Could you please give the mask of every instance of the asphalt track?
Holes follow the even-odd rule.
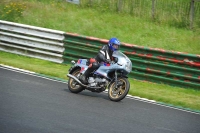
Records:
[[[67,84],[63,82],[51,80],[36,76],[13,71],[3,67],[0,67],[0,133],[200,133],[200,114],[167,107],[146,101],[141,101],[137,99],[126,98],[120,102],[113,102],[109,100],[106,93],[93,93],[88,91],[84,91],[78,94],[71,93],[67,88]]]

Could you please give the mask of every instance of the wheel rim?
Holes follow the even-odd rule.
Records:
[[[71,89],[77,90],[75,89],[77,89],[81,86],[72,78],[68,79],[70,80],[70,84],[69,82]],[[79,72],[79,71],[76,72],[72,74],[72,75],[76,77],[78,76]]]
[[[119,79],[118,82],[119,83],[121,84],[116,88],[115,87],[115,82],[113,83],[112,84],[109,90],[109,91],[111,98],[116,99],[120,97],[125,93],[126,87],[126,81],[122,80],[124,79]]]

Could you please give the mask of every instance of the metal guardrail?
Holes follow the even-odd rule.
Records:
[[[90,58],[96,55],[98,51],[102,46],[107,44],[108,40],[85,36],[80,35],[72,33],[66,33],[59,31],[42,28],[20,24],[10,22],[2,21],[0,19],[0,50],[13,53],[47,60],[59,63],[68,63],[72,60],[76,60],[80,58]],[[185,53],[172,51],[168,51],[161,49],[151,48],[138,46],[132,44],[122,43],[122,46],[120,48],[131,60],[133,64],[132,71],[130,74],[130,77],[140,80],[153,82],[167,84],[176,86],[193,88],[200,89],[200,55],[189,54]]]
[[[140,80],[149,81],[159,83],[170,84],[170,85],[200,89],[200,55],[188,54],[180,52],[171,51],[167,51],[162,49],[151,48],[138,46],[132,44],[122,43],[122,46],[120,48],[131,60],[133,64],[132,73],[131,71],[130,77]],[[79,58],[90,58],[96,55],[98,50],[102,47],[103,44],[107,44],[108,40],[78,35],[79,34],[66,33],[64,43],[65,50],[63,58],[64,58],[64,64],[73,59],[77,60]]]
[[[53,30],[37,27],[14,23],[0,20],[0,50],[17,54],[38,58],[55,62],[60,63],[64,62],[63,61],[62,54],[63,56],[64,49],[63,45],[64,45],[63,41],[64,37],[64,32]]]

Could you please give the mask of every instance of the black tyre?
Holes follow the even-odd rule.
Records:
[[[118,102],[119,101],[125,98],[125,97],[128,93],[130,88],[130,84],[127,78],[119,77],[121,78],[118,78],[117,84],[117,88],[115,88],[115,84],[116,84],[113,80],[113,83],[112,81],[108,88],[108,96],[110,100]]]
[[[69,90],[73,93],[78,93],[84,90],[84,87],[80,86],[74,79],[70,78],[69,78],[68,82],[68,86]],[[75,70],[72,74],[73,76],[77,77],[79,75],[80,71],[80,69]]]

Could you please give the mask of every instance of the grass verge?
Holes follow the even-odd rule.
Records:
[[[192,89],[188,89],[176,87],[168,86],[169,85],[151,83],[147,82],[143,82],[132,79],[129,79],[131,86],[129,93],[130,95],[137,96],[150,99],[151,100],[155,100],[158,102],[163,102],[167,104],[171,104],[176,106],[180,106],[185,108],[189,108],[195,110],[200,110],[200,91]],[[68,73],[68,69],[70,68],[70,65],[67,65],[55,63],[38,59],[22,56],[5,52],[0,51],[0,64],[2,64],[12,66],[19,68],[28,70],[33,71],[37,73],[64,79],[67,80],[66,74]]]

